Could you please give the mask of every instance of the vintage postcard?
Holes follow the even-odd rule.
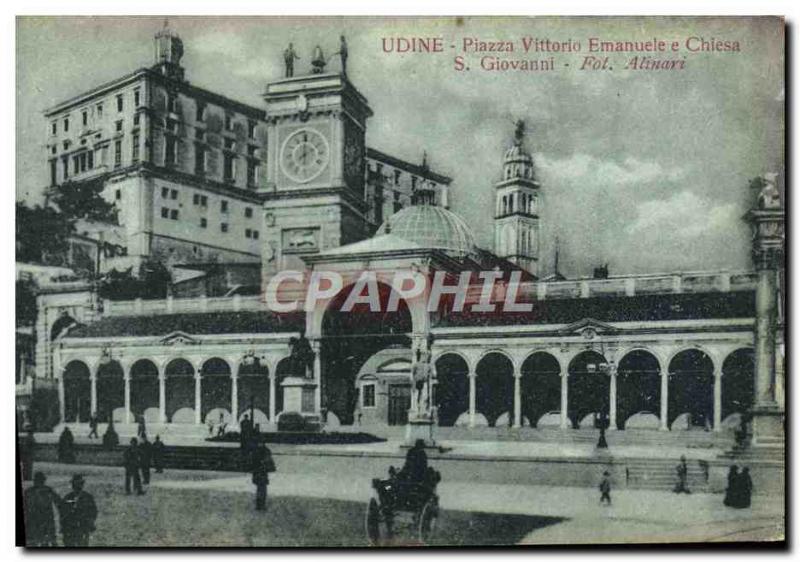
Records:
[[[785,541],[785,303],[784,19],[770,17],[35,17],[16,21],[16,405],[20,547],[390,547],[752,542],[768,546]]]

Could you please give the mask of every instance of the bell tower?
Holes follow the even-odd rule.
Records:
[[[155,46],[154,69],[164,76],[180,81],[184,81],[184,68],[180,65],[184,50],[182,40],[169,27],[168,20],[165,20],[163,28],[155,35],[154,40]]]
[[[494,245],[496,254],[507,259],[528,271],[535,276],[539,276],[539,267],[540,223],[539,219],[540,205],[540,184],[535,178],[533,160],[524,145],[525,131],[525,122],[519,119],[516,125],[513,144],[506,152],[504,158],[502,179],[495,184],[496,206],[494,224]]]

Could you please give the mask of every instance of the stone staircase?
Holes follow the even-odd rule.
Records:
[[[659,459],[635,459],[627,462],[625,469],[627,487],[633,489],[648,489],[670,491],[674,489],[678,481],[676,468],[679,463],[679,460]],[[709,477],[709,465],[706,461],[687,459],[687,466],[688,470],[687,481],[689,490],[693,492],[710,492]]]

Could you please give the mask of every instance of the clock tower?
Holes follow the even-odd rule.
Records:
[[[286,78],[269,84],[264,95],[268,128],[267,189],[264,205],[263,271],[266,277],[285,269],[301,270],[305,268],[301,257],[364,239],[369,235],[365,196],[365,139],[366,121],[372,114],[367,101],[349,81],[344,74],[323,72],[315,67],[313,74]]]

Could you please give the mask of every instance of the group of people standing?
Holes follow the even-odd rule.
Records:
[[[727,479],[727,487],[725,491],[724,505],[735,508],[745,508],[750,507],[753,488],[753,484],[749,472],[749,468],[745,467],[740,472],[737,464],[730,467]]]
[[[154,442],[149,442],[147,435],[143,434],[138,438],[131,438],[130,443],[123,453],[123,465],[125,469],[125,493],[130,495],[132,486],[138,496],[145,493],[142,486],[150,483],[151,468],[154,468],[156,473],[163,473],[164,445],[157,434]]]
[[[48,547],[57,546],[55,519],[55,511],[59,513],[60,527],[64,547],[88,547],[90,534],[94,532],[97,510],[93,496],[84,490],[85,480],[80,474],[75,474],[71,480],[71,491],[62,497],[46,484],[46,475],[38,470],[33,477],[33,485],[27,489],[24,495],[26,542],[29,547]]]

